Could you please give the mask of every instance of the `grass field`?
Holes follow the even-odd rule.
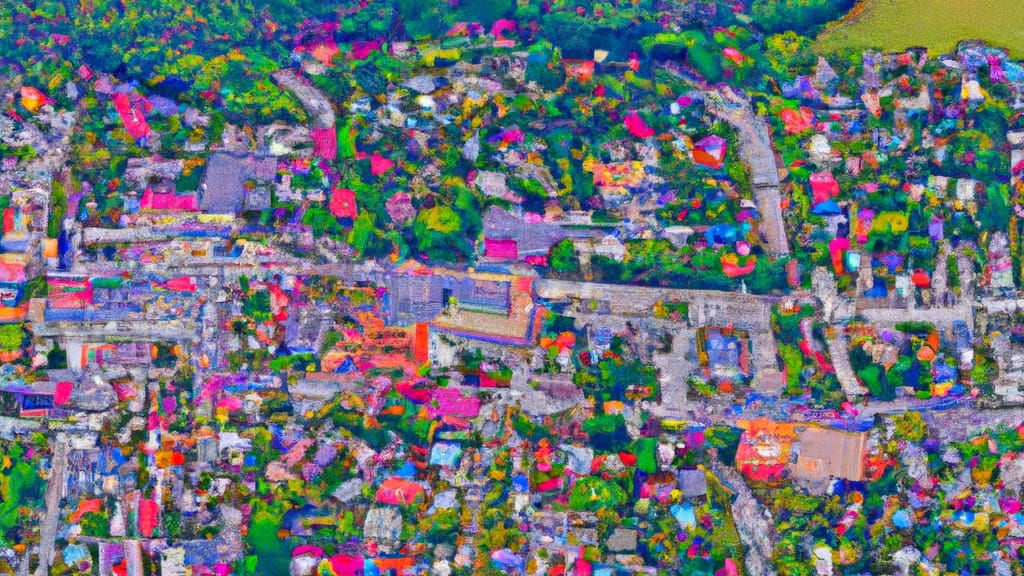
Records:
[[[926,46],[932,55],[952,51],[961,39],[982,39],[991,45],[1009,49],[1011,57],[1024,60],[1024,0],[862,0],[847,18],[828,27],[818,38],[818,51],[827,52],[845,47],[864,48],[878,48],[887,51],[898,51],[911,47]]]

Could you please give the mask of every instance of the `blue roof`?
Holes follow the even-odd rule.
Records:
[[[836,215],[841,214],[841,210],[837,203],[833,200],[827,200],[817,204],[812,209],[813,214],[822,216],[827,215]]]

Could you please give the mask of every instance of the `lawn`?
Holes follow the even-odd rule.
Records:
[[[845,47],[882,49],[886,51],[900,51],[910,47],[926,46],[933,55],[952,51],[961,39],[982,39],[991,45],[1008,48],[1013,58],[1024,58],[1024,11],[1020,0],[861,0],[857,7],[844,19],[829,26],[818,38],[819,51],[827,52]]]

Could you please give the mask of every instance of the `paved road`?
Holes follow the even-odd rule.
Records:
[[[45,496],[46,508],[41,524],[39,550],[39,564],[36,571],[36,576],[47,576],[56,552],[55,548],[57,532],[61,514],[60,502],[62,498],[66,479],[68,459],[70,447],[69,440],[63,434],[59,434],[54,440],[53,454],[51,462],[51,471]]]
[[[764,119],[754,113],[748,100],[738,94],[728,86],[706,94],[709,109],[715,116],[731,125],[740,133],[740,155],[750,167],[753,191],[757,201],[761,219],[761,230],[765,237],[769,251],[776,254],[786,254],[790,252],[781,210],[781,202],[780,185],[777,166],[769,129]]]
[[[832,336],[827,338],[828,349],[834,366],[836,376],[845,393],[848,398],[861,396],[869,392],[856,378],[849,356],[849,344],[844,331],[840,328],[831,331]]]
[[[694,325],[725,325],[732,322],[737,328],[748,330],[770,330],[771,305],[783,298],[771,296],[758,296],[736,292],[679,289],[539,279],[534,284],[537,296],[549,301],[564,302],[575,300],[601,301],[609,304],[611,313],[626,316],[650,317],[652,308],[656,302],[686,302],[689,306],[689,322]]]
[[[774,550],[774,544],[778,539],[774,526],[769,517],[765,515],[760,505],[743,479],[735,469],[722,465],[717,459],[712,466],[712,471],[736,496],[732,505],[732,512],[735,524],[746,553],[743,564],[747,574],[751,576],[775,576],[776,573],[772,567],[771,560]]]
[[[336,119],[333,108],[324,94],[290,69],[280,69],[272,74],[273,79],[280,85],[291,91],[301,103],[309,115],[313,129],[333,128]]]

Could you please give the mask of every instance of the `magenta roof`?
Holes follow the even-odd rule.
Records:
[[[514,239],[502,239],[504,240],[485,238],[484,243],[484,257],[514,260],[518,259],[518,253],[517,244]]]

